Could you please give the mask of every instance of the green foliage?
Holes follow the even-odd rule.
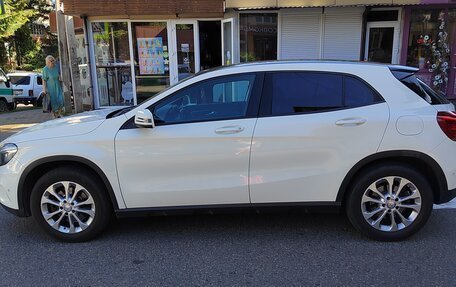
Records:
[[[5,0],[5,14],[0,15],[0,39],[11,37],[33,17],[37,15],[38,11],[29,6],[29,1],[23,0]]]
[[[49,29],[41,39],[41,43],[33,41],[31,35],[32,33],[30,24],[47,19],[52,7],[47,4],[46,0],[5,0],[5,7],[6,13],[0,16],[0,66],[7,68],[11,68],[6,66],[8,60],[7,55],[14,58],[18,66],[17,69],[26,70],[36,70],[41,68],[45,65],[44,58],[49,54],[56,55],[58,50],[56,36],[50,34]],[[9,49],[6,52],[5,43],[8,44]]]

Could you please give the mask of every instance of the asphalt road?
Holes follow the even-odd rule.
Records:
[[[87,243],[67,244],[55,241],[40,231],[32,219],[17,218],[1,209],[0,214],[0,285],[43,286],[73,286],[77,285],[106,286],[114,285],[119,286],[257,286],[261,285],[274,286],[294,285],[317,286],[456,286],[456,209],[434,210],[430,220],[422,231],[407,241],[396,243],[384,243],[368,240],[354,231],[345,217],[337,214],[252,214],[157,217],[116,220],[100,238]]]

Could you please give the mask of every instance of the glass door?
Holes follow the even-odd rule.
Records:
[[[396,23],[390,24],[383,22],[376,22],[372,23],[367,23],[365,53],[364,60],[374,62],[394,64],[397,64],[399,60],[398,56],[399,52],[398,41],[399,37],[398,32],[399,30]]]
[[[199,62],[199,47],[197,21],[172,21],[172,35],[174,44],[173,63],[174,61],[172,84],[174,84],[181,80],[191,76],[200,70]]]
[[[222,61],[223,65],[228,65],[233,64],[233,56],[234,46],[233,42],[234,28],[234,24],[233,18],[229,18],[231,19],[222,20]]]
[[[168,50],[169,40],[167,22],[132,22],[134,66],[135,74],[135,82],[137,99],[137,103],[141,103],[150,97],[152,97],[170,85],[170,77],[169,48]],[[132,84],[125,85],[125,90],[132,90]]]

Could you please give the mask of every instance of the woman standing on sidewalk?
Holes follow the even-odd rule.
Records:
[[[62,88],[60,80],[59,68],[55,66],[55,61],[56,61],[54,57],[49,54],[46,58],[46,65],[43,69],[43,90],[44,94],[48,96],[50,101],[50,107],[53,114],[55,118],[60,118],[62,113],[64,104]]]

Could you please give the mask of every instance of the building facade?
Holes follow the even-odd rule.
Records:
[[[369,61],[414,66],[420,69],[419,76],[436,89],[441,90],[451,99],[456,99],[455,76],[456,54],[456,0],[376,0],[268,0],[250,1],[242,0],[156,1],[124,0],[110,1],[64,0],[64,14],[82,17],[84,25],[77,34],[80,73],[86,75],[84,85],[94,108],[113,105],[131,105],[139,103],[183,79],[200,71],[218,66],[252,61],[300,59],[323,59]]]

